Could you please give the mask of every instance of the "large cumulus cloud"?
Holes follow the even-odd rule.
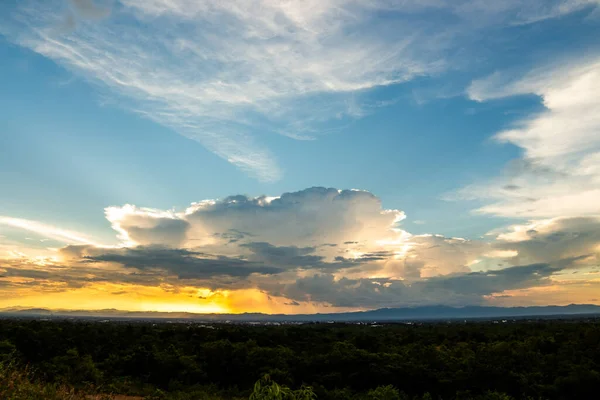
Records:
[[[207,200],[195,203],[182,212],[173,212],[130,206],[108,208],[105,215],[124,238],[143,245],[156,244],[164,245],[166,236],[185,247],[225,245],[233,240],[251,236],[253,242],[266,242],[276,246],[313,246],[330,243],[339,244],[352,241],[358,244],[368,244],[373,241],[398,236],[396,224],[404,218],[404,213],[397,210],[383,210],[379,199],[369,192],[316,187],[296,192],[286,193],[278,197],[250,197],[241,195],[231,196],[221,200]]]
[[[484,243],[457,238],[447,238],[435,235],[414,236],[400,228],[400,223],[406,217],[402,211],[382,208],[380,199],[366,191],[315,187],[296,192],[285,193],[277,197],[251,197],[239,195],[217,200],[206,200],[195,203],[181,212],[139,208],[133,206],[111,207],[106,210],[107,218],[128,246],[169,246],[231,257],[241,257],[246,260],[276,266],[287,270],[300,269],[326,270],[330,272],[342,269],[353,269],[347,273],[376,272],[392,277],[424,277],[469,271],[468,267],[486,247]]]

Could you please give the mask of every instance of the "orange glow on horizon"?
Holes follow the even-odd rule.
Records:
[[[600,282],[596,281],[587,281],[585,282],[571,282],[568,284],[554,284],[546,286],[535,287],[524,289],[507,290],[500,293],[496,293],[485,297],[487,301],[496,306],[538,306],[557,305],[562,306],[572,304],[593,304],[600,305]]]
[[[212,291],[206,288],[184,287],[127,285],[121,284],[99,284],[78,288],[69,288],[64,285],[53,283],[46,283],[44,292],[29,288],[7,291],[0,290],[0,309],[17,307],[28,308],[40,308],[60,310],[103,310],[112,309],[126,311],[153,312],[230,313],[258,312],[273,314],[281,313],[290,314],[328,312],[355,311],[356,309],[329,307],[328,305],[305,302],[297,304],[287,299],[270,296],[256,289],[247,289],[231,291]],[[28,280],[20,278],[11,280],[14,283],[25,284]]]

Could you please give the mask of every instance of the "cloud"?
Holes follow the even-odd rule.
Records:
[[[54,33],[60,35],[71,33],[77,28],[78,20],[100,20],[109,16],[111,12],[110,8],[96,5],[93,0],[70,0],[68,3],[70,9],[68,10],[60,23],[55,25]]]
[[[344,248],[353,247],[358,249],[375,245],[378,240],[400,240],[403,234],[397,225],[405,216],[402,211],[382,209],[380,199],[368,192],[356,190],[339,190],[331,188],[316,187],[294,192],[285,193],[277,197],[251,197],[240,195],[227,197],[219,200],[206,200],[190,205],[186,210],[179,212],[137,208],[131,205],[107,208],[106,216],[125,242],[131,240],[138,244],[169,244],[167,240],[185,247],[218,248],[221,252],[240,251],[239,246],[244,242],[247,253],[254,249],[254,254],[268,255],[269,248],[259,244],[250,245],[246,242],[263,242],[276,247],[293,246],[297,248],[321,246],[316,251],[332,256],[340,251],[336,246],[322,246],[326,244],[337,244]],[[350,241],[358,243],[343,245]]]
[[[508,230],[498,234],[493,248],[515,252],[508,260],[514,263],[529,263],[552,262],[559,259],[580,258],[579,263],[590,266],[600,264],[600,217],[579,217],[575,218],[558,218],[538,221],[534,221],[528,224],[511,226]]]
[[[480,304],[495,294],[513,290],[521,290],[554,284],[554,278],[567,269],[591,267],[596,264],[600,240],[598,218],[562,218],[514,226],[490,235],[491,240],[484,241],[450,238],[439,235],[412,235],[398,227],[405,216],[401,211],[382,209],[379,199],[370,193],[356,190],[346,191],[322,188],[311,188],[275,197],[231,196],[221,200],[207,200],[195,203],[182,212],[168,211],[169,217],[186,221],[185,239],[178,236],[177,243],[187,248],[224,255],[221,259],[224,263],[234,260],[233,266],[249,264],[241,271],[247,272],[258,266],[273,266],[279,269],[267,275],[256,269],[251,275],[232,273],[235,279],[210,288],[219,289],[233,285],[258,288],[272,296],[283,296],[291,301],[329,304],[338,307],[372,307],[420,304]],[[149,223],[145,218],[160,220],[165,217],[164,211],[147,209],[143,211],[127,206],[121,220],[128,229],[136,229],[139,223],[149,227],[148,237],[158,237],[152,231],[157,224]],[[97,260],[118,262],[141,268],[146,261],[142,259],[131,263],[127,251],[118,258],[106,257]],[[188,277],[208,279],[218,271],[210,269],[198,269],[208,275]],[[178,262],[161,261],[171,273],[177,270]],[[190,270],[197,267],[189,263]]]
[[[99,245],[83,234],[63,229],[36,221],[24,219],[5,216],[0,216],[0,226],[6,226],[19,229],[38,234],[44,237],[53,239],[63,243],[94,244]]]
[[[335,95],[404,81],[435,67],[435,60],[412,60],[417,49],[408,49],[413,28],[407,25],[392,30],[391,24],[383,24],[374,33],[364,25],[377,10],[347,3],[318,2],[307,8],[269,1],[237,2],[123,2],[117,11],[121,17],[96,23],[83,23],[70,35],[52,36],[46,27],[57,23],[56,2],[30,1],[19,8],[20,19],[10,21],[14,29],[9,33],[13,40],[124,96],[135,102],[125,106],[196,141],[226,160],[264,181],[275,181],[283,174],[272,154],[260,144],[253,132],[260,131],[277,133],[296,138],[307,138],[315,130],[312,126],[347,110],[346,99]],[[381,35],[392,35],[384,41]]]
[[[220,262],[235,260],[277,267],[287,271],[296,269],[336,271],[389,260],[402,250],[402,245],[410,235],[399,228],[399,223],[405,216],[402,211],[382,209],[380,200],[369,192],[357,190],[339,190],[331,188],[315,187],[296,192],[285,193],[277,197],[266,197],[230,196],[220,200],[205,200],[191,205],[183,211],[150,209],[126,205],[122,207],[110,207],[105,210],[106,217],[126,248],[181,249],[224,257]],[[117,260],[113,250],[100,249],[101,253],[109,252],[110,260],[125,262],[133,254],[121,254]],[[81,253],[73,257],[84,257]]]
[[[247,248],[254,254],[249,258],[259,261],[276,265],[280,265],[290,267],[297,267],[301,268],[322,266],[324,257],[311,254],[316,251],[316,247],[305,247],[301,248],[294,246],[277,246],[264,242],[251,242],[240,246]]]
[[[420,235],[412,237],[409,241],[410,248],[405,254],[402,267],[406,270],[401,276],[416,276],[425,278],[440,275],[447,275],[457,273],[464,273],[472,270],[468,267],[489,250],[489,244],[484,242],[459,238],[450,238],[439,235]]]
[[[53,258],[39,259],[24,256],[19,258],[0,259],[0,266],[4,271],[0,280],[4,287],[15,290],[31,288],[41,293],[46,292],[63,292],[72,289],[105,282],[119,282],[138,283],[142,282],[153,285],[157,284],[156,277],[143,276],[143,274],[134,275],[129,273],[125,270],[80,264],[72,261],[62,262]],[[2,296],[9,297],[14,294],[9,291]]]
[[[120,1],[114,4],[112,17],[97,21],[108,14],[108,8],[96,5],[90,0],[72,0],[70,4],[81,20],[77,23],[72,15],[63,21],[62,0],[27,0],[3,15],[1,32],[11,40],[54,61],[116,95],[116,103],[198,142],[217,155],[263,181],[276,181],[284,175],[276,156],[263,144],[266,134],[280,134],[296,139],[313,138],[321,132],[344,126],[348,120],[366,115],[373,108],[361,100],[361,94],[372,88],[406,82],[416,77],[437,75],[451,67],[452,57],[459,49],[463,59],[470,51],[460,40],[500,26],[528,23],[559,16],[598,3],[594,1],[505,1],[500,6],[477,0],[448,2],[439,0],[390,2],[385,0],[313,0],[302,2],[261,0],[205,1],[176,0]],[[58,35],[50,28],[62,23],[72,28]],[[380,18],[385,11],[392,18]]]
[[[520,121],[511,129],[498,133],[495,137],[498,142],[514,144],[523,150],[523,156],[509,165],[504,176],[498,178],[490,184],[475,184],[460,191],[461,197],[482,199],[490,203],[478,209],[480,213],[509,217],[528,218],[542,218],[592,216],[599,215],[598,200],[600,194],[600,115],[596,111],[600,106],[600,100],[596,94],[600,88],[600,59],[537,68],[521,77],[515,77],[507,73],[497,73],[484,79],[473,82],[467,92],[471,98],[480,101],[487,101],[503,97],[526,94],[537,94],[542,100],[545,110]]]
[[[448,7],[454,8],[455,12],[461,14],[465,18],[477,24],[496,22],[497,23],[501,22],[513,25],[524,25],[531,24],[553,18],[557,18],[570,13],[597,6],[600,2],[597,0],[557,0],[533,1],[523,2],[519,0],[510,0],[492,3],[486,0],[460,0],[458,1],[449,3]]]
[[[46,265],[63,265],[88,271],[92,267],[97,269],[89,277],[100,277],[102,268],[109,268],[107,280],[135,283],[186,280],[214,288],[255,286],[265,280],[289,280],[305,274],[323,273],[348,274],[357,277],[373,275],[413,279],[468,270],[467,264],[474,258],[479,245],[467,240],[429,236],[412,236],[398,226],[405,216],[402,211],[382,208],[380,199],[366,191],[315,187],[274,197],[230,196],[220,200],[205,200],[191,205],[183,211],[142,208],[131,205],[106,208],[105,215],[121,241],[117,247],[97,246],[84,241],[60,249],[57,260]]]
[[[291,283],[265,286],[272,294],[303,302],[327,303],[335,307],[375,308],[382,307],[397,307],[417,305],[432,305],[443,304],[452,305],[481,304],[485,302],[485,296],[506,290],[525,288],[549,284],[551,275],[561,269],[545,264],[535,264],[508,268],[500,271],[477,272],[432,278],[409,284],[401,280],[384,278],[336,279],[332,274],[320,274],[309,277],[300,278]]]
[[[91,19],[100,19],[105,18],[109,16],[111,11],[108,7],[97,6],[93,0],[69,0],[78,15],[84,18]]]
[[[526,302],[526,293],[534,293],[538,302],[543,296],[542,288],[550,288],[546,298],[549,303],[552,291],[560,290],[564,295],[567,285],[582,287],[588,298],[600,260],[600,220],[596,217],[566,217],[531,221],[490,232],[486,240],[472,240],[434,235],[413,235],[398,226],[405,217],[403,211],[383,209],[380,200],[370,192],[317,187],[283,194],[277,197],[236,195],[217,200],[206,200],[194,203],[183,211],[142,208],[131,205],[107,208],[106,216],[122,242],[116,247],[106,247],[75,241],[44,258],[15,253],[11,258],[0,258],[0,296],[15,296],[19,291],[36,289],[39,293],[62,293],[72,290],[110,285],[109,292],[121,291],[131,287],[144,288],[159,287],[174,291],[193,289],[237,293],[251,290],[254,296],[277,299],[282,306],[362,308],[390,307],[426,304],[446,304],[459,305],[517,301]]]
[[[189,223],[177,216],[174,212],[157,210],[146,208],[139,208],[132,205],[126,205],[122,207],[109,207],[105,209],[105,214],[113,229],[119,233],[119,238],[125,243],[131,245],[149,245],[156,244],[175,247],[181,244],[185,239],[187,231],[190,227]]]
[[[97,262],[112,262],[122,264],[123,266],[143,270],[159,269],[176,275],[180,279],[205,279],[218,277],[223,275],[240,278],[245,278],[254,273],[269,275],[282,272],[282,268],[236,258],[232,258],[219,255],[212,256],[208,254],[181,249],[173,249],[150,247],[134,247],[136,248],[112,249],[104,249],[100,252],[94,251],[90,254],[83,254],[84,261]]]

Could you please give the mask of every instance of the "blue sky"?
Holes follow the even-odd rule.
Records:
[[[571,221],[579,221],[587,228],[599,216],[600,136],[594,90],[598,88],[600,15],[597,1],[508,1],[498,4],[481,0],[388,2],[348,0],[231,2],[167,0],[48,1],[5,1],[0,7],[0,236],[8,253],[58,252],[70,245],[88,245],[56,231],[78,232],[92,243],[121,249],[171,244],[170,230],[133,241],[134,232],[162,229],[162,224],[144,218],[169,218],[194,225],[185,209],[193,202],[244,194],[247,201],[262,195],[277,197],[289,192],[299,195],[312,187],[363,190],[375,195],[382,213],[394,209],[406,216],[383,229],[379,242],[391,231],[404,233],[393,241],[395,258],[422,245],[424,238],[442,238],[451,250],[426,257],[451,258],[457,251],[466,254],[444,273],[422,272],[420,279],[477,271],[500,265],[516,268],[523,262],[559,262],[567,257],[595,255],[596,242],[566,246],[583,254],[560,253],[553,261],[530,254],[525,261],[506,242],[540,241],[515,236],[533,226],[546,226],[548,237],[563,227],[580,236]],[[409,279],[408,273],[366,264],[360,272],[340,266],[334,279]],[[291,299],[284,289],[272,289],[258,279],[240,286]],[[313,244],[337,225],[333,222],[311,231]],[[286,283],[306,279],[306,269],[277,280]],[[290,211],[292,218],[279,222],[294,231],[300,211]],[[335,300],[312,301],[306,292],[292,299],[335,306]],[[300,246],[296,241],[275,243],[265,232],[264,242],[281,247]],[[465,238],[469,250],[459,249],[453,238]],[[117,219],[110,216],[107,207],[123,208]],[[216,256],[229,254],[229,248],[210,248]],[[358,214],[343,214],[348,220],[363,221]],[[576,267],[584,269],[594,265],[594,259]],[[245,218],[235,214],[231,227]],[[179,243],[186,251],[200,247]],[[135,205],[138,211],[125,210],[125,204]],[[350,249],[353,253],[370,254],[367,250]],[[500,249],[514,253],[494,256]],[[199,231],[209,232],[206,221]],[[212,285],[214,290],[234,290]],[[445,270],[441,266],[423,270]]]

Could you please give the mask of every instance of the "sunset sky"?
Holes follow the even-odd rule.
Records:
[[[600,0],[64,0],[1,0],[0,5],[0,308],[107,309],[154,311],[310,313],[440,304],[513,306],[600,302]]]

